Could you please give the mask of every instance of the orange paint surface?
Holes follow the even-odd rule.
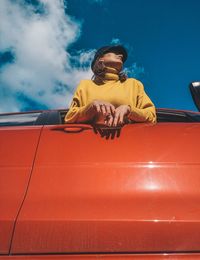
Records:
[[[119,137],[109,141],[96,135],[88,125],[81,125],[73,131],[73,125],[44,126],[27,195],[17,221],[11,252],[15,254],[76,253],[126,253],[175,252],[200,251],[200,157],[199,153],[200,141],[199,137],[200,129],[200,123],[162,123],[155,125],[142,123],[123,126]]]
[[[9,249],[13,230],[16,217],[19,210],[24,197],[30,176],[32,168],[33,159],[35,154],[41,128],[37,126],[35,127],[1,127],[0,130],[0,198],[0,254],[5,254],[9,252]]]

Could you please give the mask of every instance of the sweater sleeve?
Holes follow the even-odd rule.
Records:
[[[84,104],[83,99],[83,94],[84,82],[85,81],[81,80],[76,90],[72,99],[72,101],[68,111],[65,116],[64,121],[66,123],[77,123],[86,122],[90,120],[91,118],[91,116],[88,112],[87,114],[88,109],[88,105]]]
[[[137,81],[138,86],[139,90],[138,91],[137,102],[136,107],[131,107],[131,111],[128,116],[128,119],[132,120],[136,122],[149,122],[156,123],[156,114],[155,107],[153,103],[145,92],[143,84],[139,81]]]

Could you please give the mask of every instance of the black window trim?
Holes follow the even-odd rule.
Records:
[[[26,124],[18,125],[20,126],[24,126],[51,125],[56,125],[65,124],[64,121],[64,117],[67,112],[69,109],[68,108],[64,108],[64,109],[41,110],[27,111],[11,113],[4,113],[0,114],[0,116],[5,115],[9,115],[26,114],[41,113],[33,124]],[[160,108],[156,108],[156,112],[158,120],[158,123],[167,122],[171,123],[174,122],[183,122],[187,123],[192,122],[200,122],[200,112],[191,111]],[[9,126],[18,126],[16,123],[15,125],[6,125]],[[0,125],[1,128],[4,125]]]

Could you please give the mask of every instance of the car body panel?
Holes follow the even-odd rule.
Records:
[[[92,126],[82,124],[54,125],[44,126],[27,195],[17,221],[11,250],[12,254],[78,253],[82,252],[86,253],[147,252],[175,252],[200,251],[200,158],[199,153],[200,141],[199,137],[200,129],[200,123],[159,123],[155,125],[142,123],[125,125],[122,129],[119,137],[107,140],[94,132]]]
[[[200,258],[200,254],[198,253],[187,253],[183,254],[181,253],[173,254],[169,254],[164,253],[160,254],[91,254],[73,255],[67,254],[69,255],[20,255],[12,256],[14,255],[6,256],[0,256],[0,260],[48,260],[46,259],[53,260],[99,260],[97,259],[104,260],[199,260]]]
[[[16,126],[18,127],[0,127],[0,132],[0,201],[0,254],[5,254],[9,252],[10,245],[15,221],[26,191],[31,173],[34,158],[39,138],[40,133],[42,126],[30,126],[22,127]]]

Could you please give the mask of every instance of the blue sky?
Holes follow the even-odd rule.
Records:
[[[190,82],[200,80],[200,49],[199,45],[200,37],[200,24],[199,19],[200,1],[196,0],[91,0],[68,0],[64,2],[51,0],[26,1],[2,0],[0,4],[0,8],[4,13],[0,16],[4,21],[0,28],[0,82],[1,86],[0,101],[4,103],[0,112],[29,110],[34,109],[63,108],[69,105],[72,95],[78,83],[81,78],[90,78],[91,74],[89,65],[96,49],[102,46],[112,43],[121,43],[128,49],[129,56],[127,61],[124,65],[129,72],[129,77],[135,77],[143,82],[146,91],[157,107],[161,107],[196,110],[189,92],[188,86]],[[11,25],[6,19],[15,23],[17,28],[10,29]]]

